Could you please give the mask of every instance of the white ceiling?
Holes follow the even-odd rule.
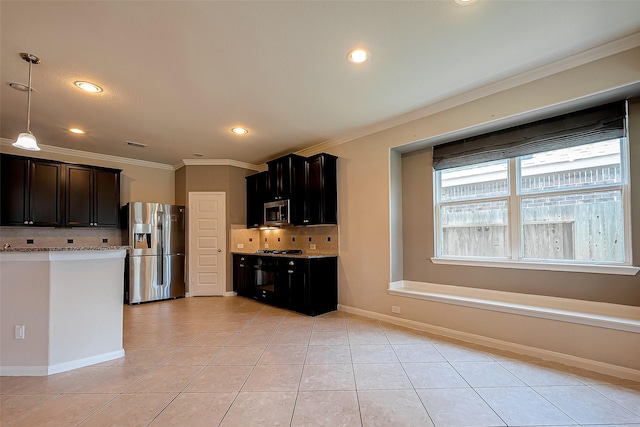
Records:
[[[9,88],[7,82],[27,82],[28,66],[18,55],[25,51],[41,57],[42,63],[33,67],[32,130],[40,144],[170,164],[194,158],[193,153],[203,153],[206,159],[229,159],[255,164],[323,142],[341,139],[419,109],[640,31],[640,1],[500,1],[478,0],[463,6],[453,1],[280,1],[174,1],[170,2],[122,1],[4,1],[0,3],[1,42],[0,137],[14,140],[26,127],[26,93]],[[356,66],[345,60],[348,50],[359,46],[370,50],[371,60]],[[77,80],[89,80],[105,88],[102,94],[84,94],[72,84]],[[235,125],[247,126],[251,133],[240,138],[228,130]],[[80,137],[67,132],[69,127],[81,127],[87,133]],[[125,146],[127,140],[149,145],[144,149]]]

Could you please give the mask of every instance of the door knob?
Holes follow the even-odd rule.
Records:
[[[216,250],[220,253],[221,251],[221,249]]]

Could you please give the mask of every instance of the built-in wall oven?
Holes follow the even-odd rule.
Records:
[[[255,271],[255,285],[253,293],[254,299],[272,304],[276,304],[276,276],[278,267],[276,258],[266,257],[258,257],[254,265]]]
[[[265,225],[270,226],[279,226],[288,225],[290,222],[290,205],[289,200],[278,200],[280,201],[268,202],[264,204],[264,221]]]

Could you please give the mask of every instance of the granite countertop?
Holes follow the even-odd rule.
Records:
[[[62,251],[95,251],[118,250],[127,250],[131,248],[128,246],[89,246],[83,247],[77,246],[75,247],[16,247],[2,248],[0,252],[39,252]]]
[[[248,252],[241,252],[233,251],[232,254],[243,255],[247,255],[265,257],[295,258],[304,259],[327,258],[338,257],[338,254],[277,254],[262,253]]]

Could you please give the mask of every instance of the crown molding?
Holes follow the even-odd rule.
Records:
[[[144,167],[168,170],[175,170],[172,165],[140,160],[123,157],[109,155],[78,150],[71,149],[39,144],[42,153],[52,153],[79,157],[82,158],[112,162],[122,164],[127,164]],[[0,138],[0,146],[12,146],[13,141],[6,138]]]
[[[230,159],[184,159],[178,164],[173,166],[175,170],[183,166],[230,166],[257,171],[262,171],[267,170],[266,164],[258,165],[248,163],[234,160]]]
[[[296,152],[296,154],[308,156],[320,153],[332,147],[397,126],[450,109],[463,104],[516,87],[598,60],[635,48],[640,46],[640,31],[627,36],[541,66],[481,87],[434,103],[409,113],[398,116],[355,131]]]

